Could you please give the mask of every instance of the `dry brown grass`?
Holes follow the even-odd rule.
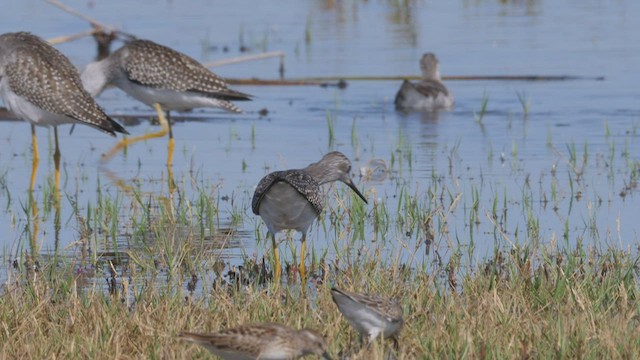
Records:
[[[214,290],[203,288],[206,294],[193,296],[178,282],[161,285],[125,285],[129,296],[124,302],[122,293],[107,296],[101,288],[77,288],[78,280],[68,272],[53,277],[47,268],[39,273],[13,273],[0,298],[0,354],[2,358],[90,358],[94,359],[161,358],[179,359],[209,356],[204,349],[177,340],[175,334],[184,330],[205,332],[255,322],[280,322],[297,328],[306,327],[318,329],[329,339],[331,353],[338,358],[349,354],[353,358],[383,358],[383,353],[392,347],[380,342],[357,353],[358,336],[341,317],[328,292],[332,284],[350,290],[374,292],[400,297],[404,308],[406,324],[400,338],[401,350],[398,358],[637,358],[640,354],[640,323],[638,315],[638,288],[635,272],[635,260],[620,254],[600,255],[597,259],[569,257],[547,257],[534,269],[527,260],[513,256],[478,267],[474,272],[456,269],[461,283],[453,290],[443,271],[403,270],[397,266],[384,268],[371,261],[346,270],[330,272],[324,284],[310,286],[302,295],[300,284],[255,286],[241,288],[223,287]]]

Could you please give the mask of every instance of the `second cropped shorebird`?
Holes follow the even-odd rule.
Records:
[[[26,32],[0,34],[0,96],[9,110],[19,117],[31,123],[33,151],[33,167],[30,188],[34,187],[39,155],[34,125],[54,127],[55,150],[54,155],[56,189],[59,190],[60,172],[60,154],[57,129],[58,125],[69,123],[80,123],[91,126],[113,136],[117,133],[128,133],[122,126],[105,114],[83,87],[80,77],[76,69],[64,55],[39,37]]]
[[[251,100],[250,95],[229,89],[225,81],[207,69],[191,57],[167,47],[148,40],[132,40],[103,60],[88,64],[81,76],[84,86],[93,96],[97,96],[107,87],[116,86],[137,100],[155,108],[163,129],[159,132],[124,140],[109,153],[106,158],[111,156],[120,149],[132,143],[151,138],[161,137],[169,133],[169,155],[168,164],[171,165],[174,142],[170,122],[166,121],[162,110],[186,110],[201,107],[216,107],[238,113],[243,112],[229,101]]]
[[[407,80],[404,81],[395,98],[395,105],[398,110],[411,111],[428,111],[451,108],[454,103],[454,98],[452,94],[442,82],[439,70],[439,63],[437,57],[432,53],[425,53],[420,60],[420,65],[422,74],[422,78],[419,82],[414,84]]]
[[[279,279],[281,272],[280,262],[275,238],[275,234],[283,230],[292,229],[302,233],[300,272],[301,277],[305,278],[305,258],[306,232],[315,219],[320,215],[323,209],[323,202],[320,186],[328,182],[341,181],[347,185],[366,203],[366,199],[351,180],[351,163],[347,157],[338,151],[327,153],[320,161],[311,164],[305,168],[272,172],[261,179],[254,193],[252,201],[252,209],[254,214],[261,216],[267,227],[271,236],[275,263],[275,278]]]
[[[362,336],[366,336],[370,343],[381,334],[385,338],[393,338],[396,347],[398,346],[397,337],[404,324],[402,308],[398,302],[375,295],[371,295],[349,292],[333,288],[331,291],[332,297],[340,311],[347,320]]]
[[[179,335],[182,339],[199,344],[205,347],[212,353],[224,359],[284,359],[296,359],[309,354],[315,354],[328,360],[332,360],[327,351],[327,345],[323,337],[315,331],[306,329],[300,330],[295,330],[283,325],[270,323],[266,324],[246,325],[235,328],[227,329],[211,334],[201,334],[184,332]]]

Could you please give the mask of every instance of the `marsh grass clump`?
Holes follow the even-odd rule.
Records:
[[[481,125],[483,124],[483,120],[487,110],[487,106],[489,101],[489,94],[485,91],[482,98],[479,112],[473,112],[473,117],[474,115],[475,122]]]
[[[523,111],[525,118],[528,116],[530,108],[530,98],[526,92],[522,91],[516,91],[516,95]]]

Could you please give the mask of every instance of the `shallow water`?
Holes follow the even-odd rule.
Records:
[[[239,47],[245,44],[252,53],[275,50],[286,51],[285,77],[384,75],[418,75],[418,60],[424,51],[436,52],[444,75],[554,75],[605,76],[605,81],[586,80],[534,82],[518,81],[447,81],[457,100],[454,110],[437,114],[395,112],[392,101],[401,81],[350,81],[348,88],[233,86],[256,97],[252,102],[237,103],[247,112],[236,116],[205,108],[186,114],[191,120],[174,124],[176,147],[173,172],[183,199],[196,199],[200,191],[220,198],[215,228],[223,230],[225,260],[239,264],[242,255],[263,254],[270,246],[256,246],[256,231],[263,239],[267,228],[249,210],[254,186],[268,171],[305,166],[331,150],[340,150],[353,160],[354,175],[374,157],[393,165],[388,179],[372,181],[356,177],[356,182],[371,201],[365,209],[370,221],[375,203],[385,203],[393,222],[388,231],[376,234],[368,220],[363,243],[384,237],[386,253],[416,266],[435,255],[424,252],[424,235],[407,224],[399,199],[405,194],[417,195],[423,212],[433,212],[437,255],[450,256],[459,246],[468,247],[472,258],[481,258],[493,252],[496,243],[505,246],[538,238],[543,242],[583,242],[595,247],[637,248],[639,238],[637,189],[633,185],[638,174],[640,123],[636,66],[640,61],[640,4],[636,1],[580,1],[561,2],[525,1],[475,1],[419,2],[369,1],[257,2],[245,1],[65,2],[90,16],[134,34],[175,48],[203,61],[241,55]],[[58,227],[54,209],[46,209],[47,187],[54,173],[50,155],[52,132],[41,127],[38,132],[42,156],[35,195],[40,216],[35,243],[27,203],[31,161],[29,126],[22,121],[0,121],[0,227],[5,235],[0,240],[6,266],[32,248],[43,254],[77,255],[82,231],[74,209],[83,215],[102,196],[126,203],[112,175],[138,187],[145,196],[168,197],[165,139],[136,144],[101,168],[99,159],[116,141],[87,127],[77,126],[72,135],[62,126],[63,193]],[[39,0],[8,3],[0,16],[0,33],[26,29],[48,39],[86,30],[87,24]],[[333,254],[354,235],[325,230],[342,209],[334,191],[329,191],[327,219],[308,234],[315,249]],[[278,61],[274,59],[220,67],[213,70],[223,77],[278,78]],[[108,90],[97,99],[109,114],[153,116],[153,111],[116,90]],[[95,57],[95,43],[88,38],[58,46],[80,68]],[[131,244],[127,218],[120,219],[116,245],[120,252]],[[126,127],[134,135],[146,133],[158,127],[145,121]],[[489,217],[495,206],[504,216],[495,227]],[[476,121],[484,96],[489,100],[482,122]],[[539,237],[531,235],[532,221],[539,224]],[[328,118],[333,120],[335,139],[329,137]],[[524,112],[518,93],[529,102],[528,113]],[[108,245],[96,250],[108,259]],[[265,107],[270,113],[262,118],[258,112]],[[442,192],[429,198],[428,189]],[[575,148],[576,162],[571,161],[571,148]],[[343,186],[337,186],[338,194],[347,194]]]

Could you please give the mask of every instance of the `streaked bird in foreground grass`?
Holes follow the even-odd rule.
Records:
[[[261,179],[254,193],[252,201],[252,209],[254,214],[261,216],[267,227],[271,236],[275,263],[275,278],[279,280],[281,272],[280,262],[275,238],[275,234],[283,230],[292,229],[302,233],[302,239],[300,269],[300,275],[304,279],[306,275],[305,271],[306,232],[315,219],[322,213],[324,200],[319,186],[330,182],[341,181],[347,185],[367,204],[366,199],[351,180],[351,161],[343,154],[335,150],[327,154],[319,161],[311,164],[305,168],[272,172]]]
[[[327,345],[322,335],[315,331],[307,329],[295,330],[283,325],[271,323],[248,325],[222,330],[216,333],[202,334],[184,332],[179,335],[181,339],[202,345],[212,353],[224,359],[231,359],[235,360],[244,359],[297,359],[306,355],[315,354],[328,360],[332,359],[327,352]]]
[[[421,59],[420,64],[422,75],[422,80],[414,84],[407,80],[404,81],[395,98],[395,105],[398,110],[411,111],[429,111],[452,108],[454,102],[454,98],[452,94],[442,82],[439,70],[438,60],[434,53],[425,53]]]
[[[402,308],[398,302],[394,300],[387,299],[377,295],[370,295],[344,291],[333,287],[331,290],[332,297],[339,310],[351,325],[354,328],[360,333],[362,337],[367,337],[370,344],[376,338],[381,335],[385,338],[392,338],[397,348],[398,345],[397,338],[404,323]]]
[[[249,95],[228,88],[226,82],[191,57],[167,47],[148,40],[137,39],[128,42],[119,49],[103,60],[88,64],[82,73],[82,82],[91,95],[96,96],[108,87],[116,86],[137,100],[155,108],[163,128],[160,132],[145,135],[125,140],[105,156],[110,157],[120,149],[132,143],[151,138],[161,137],[169,133],[169,156],[168,163],[171,164],[174,142],[170,123],[166,121],[162,110],[185,110],[202,107],[222,108],[230,112],[238,113],[243,112],[230,101],[252,100]]]
[[[64,55],[39,37],[26,32],[0,34],[0,96],[9,110],[19,117],[31,123],[33,151],[33,167],[30,187],[34,187],[39,155],[34,125],[54,127],[55,150],[54,155],[56,189],[59,189],[60,167],[60,154],[57,129],[58,125],[80,123],[91,126],[113,136],[117,133],[128,133],[122,126],[109,117],[105,113],[83,87],[78,71]]]

